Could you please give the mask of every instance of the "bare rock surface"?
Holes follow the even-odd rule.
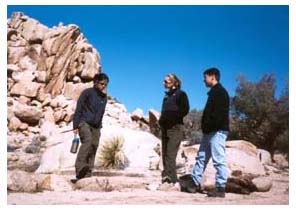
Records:
[[[177,204],[181,205],[186,204],[198,205],[209,204],[215,205],[217,204],[222,205],[226,204],[235,205],[289,205],[289,192],[288,188],[289,184],[289,178],[287,173],[274,174],[270,177],[274,185],[269,192],[254,192],[248,195],[230,193],[226,193],[226,198],[209,198],[204,194],[192,194],[181,192],[177,190],[150,190],[146,189],[149,184],[156,183],[155,185],[160,186],[159,172],[155,172],[140,177],[128,176],[119,173],[117,177],[115,172],[112,176],[108,175],[109,185],[122,186],[126,184],[123,188],[109,191],[91,190],[77,190],[65,192],[51,191],[46,191],[35,193],[18,193],[8,192],[8,204],[22,204],[26,205],[30,204],[34,205],[39,204],[67,204],[82,205],[95,204],[93,205],[114,204],[120,205],[125,204],[137,204],[141,205],[154,204]],[[85,180],[85,182],[97,183],[96,179],[101,180],[108,179],[105,177],[93,177],[88,180]],[[138,183],[137,187],[128,186],[128,183]],[[72,178],[69,175],[64,177]]]

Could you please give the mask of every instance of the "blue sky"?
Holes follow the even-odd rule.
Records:
[[[191,109],[203,109],[206,102],[208,89],[203,84],[203,71],[207,68],[214,66],[220,69],[222,75],[221,82],[229,92],[230,96],[234,96],[237,85],[236,78],[239,74],[243,74],[251,81],[257,81],[266,73],[275,73],[278,87],[277,96],[289,80],[289,6],[203,6],[197,5],[195,6],[8,6],[8,17],[10,17],[13,11],[22,11],[27,15],[50,27],[57,25],[62,22],[66,25],[72,23],[78,25],[89,42],[100,52],[103,71],[110,76],[109,93],[126,106],[130,113],[138,107],[143,109],[146,113],[151,108],[160,111],[164,90],[162,82],[166,74],[171,73],[177,74],[183,82],[182,89],[186,91],[189,98]]]

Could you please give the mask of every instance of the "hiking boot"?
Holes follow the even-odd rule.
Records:
[[[88,173],[90,169],[89,170],[89,166],[84,166],[79,172],[76,176],[77,179],[80,179],[85,178],[86,174]]]
[[[71,183],[76,184],[79,179],[71,179],[71,181],[70,179]]]
[[[181,191],[183,192],[194,193],[198,193],[196,192],[203,193],[202,188],[201,190],[201,186],[200,184],[196,185],[193,179],[191,178],[187,180],[180,180]]]
[[[90,170],[85,174],[84,178],[88,178],[92,176],[92,171]]]
[[[219,188],[216,188],[212,191],[208,192],[207,195],[209,197],[219,197],[224,198],[225,196],[225,188],[217,187]]]

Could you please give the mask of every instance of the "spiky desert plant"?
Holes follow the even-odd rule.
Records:
[[[123,136],[114,136],[109,139],[106,142],[102,147],[102,148],[99,155],[100,165],[101,167],[105,168],[109,168],[122,169],[126,166],[127,162],[127,158],[124,154],[123,148],[124,140]]]

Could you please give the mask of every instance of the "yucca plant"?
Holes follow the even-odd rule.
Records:
[[[107,140],[105,144],[103,145],[99,155],[100,165],[101,167],[106,168],[124,169],[128,162],[123,150],[124,138],[121,136],[114,136]]]

